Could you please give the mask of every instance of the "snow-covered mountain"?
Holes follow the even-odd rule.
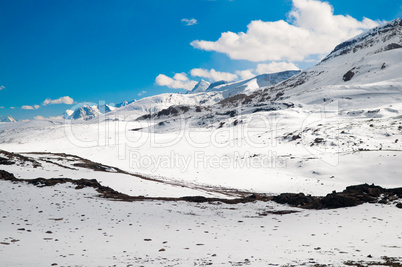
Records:
[[[101,104],[103,105],[98,105],[97,108],[99,112],[103,114],[108,113],[116,109],[116,107],[106,104]]]
[[[120,103],[115,105],[115,108],[118,108],[126,106],[133,102],[134,101],[127,102],[129,101],[124,101]]]
[[[202,93],[186,94],[179,94],[167,93],[148,97],[138,100],[136,100],[128,105],[117,109],[109,114],[111,116],[115,115],[134,116],[140,116],[145,114],[158,112],[171,106],[183,105],[192,106],[196,106],[203,105],[207,106],[215,104],[224,99],[220,92],[200,92]]]
[[[211,90],[216,87],[222,85],[229,83],[229,82],[222,80],[221,81],[217,81],[213,83],[211,83],[209,87],[208,86],[207,90]]]
[[[13,117],[9,116],[0,116],[0,122],[16,122],[16,121]]]
[[[69,109],[64,112],[62,116],[65,119],[71,119],[76,120],[80,119],[89,120],[101,114],[104,114],[109,113],[117,109],[116,108],[116,107],[106,104],[98,105],[90,105],[86,104],[79,107],[74,110],[69,110]]]
[[[158,112],[171,106],[182,105],[193,106],[212,105],[217,103],[225,98],[239,94],[250,94],[261,87],[273,85],[285,80],[300,72],[301,71],[286,71],[278,73],[260,75],[253,78],[236,82],[228,83],[224,81],[219,81],[212,84],[204,80],[199,81],[194,88],[187,94],[177,94],[169,93],[157,95],[129,102],[125,101],[114,106],[105,104],[100,106],[93,106],[85,105],[73,111],[67,109],[62,117],[74,120],[84,118],[88,120],[93,118],[100,114],[117,115],[130,115],[140,116],[149,113]]]
[[[263,74],[250,79],[235,82],[227,83],[223,83],[215,85],[207,89],[207,92],[211,92],[216,91],[222,92],[224,98],[230,97],[239,94],[244,94],[248,95],[258,89],[262,87],[271,86],[281,82],[288,79],[297,74],[301,71],[295,71],[289,70],[291,71],[286,71],[277,73],[267,74]]]
[[[81,106],[73,111],[73,113],[66,119],[71,119],[76,120],[78,119],[89,120],[99,115],[100,113],[96,106],[92,106],[85,104]]]
[[[263,102],[280,101],[289,101],[303,105],[308,104],[321,104],[325,102],[337,100],[341,105],[348,106],[360,105],[368,107],[379,104],[386,104],[402,101],[401,91],[402,85],[402,37],[402,19],[396,20],[386,23],[340,44],[326,57],[318,64],[274,86],[255,91],[252,96],[236,99],[237,104],[246,102],[252,105]]]
[[[203,92],[207,90],[211,84],[208,82],[202,79],[201,79],[189,93],[196,93]]]
[[[242,103],[250,106],[274,103],[278,103],[274,109],[292,107],[296,104],[300,106],[312,104],[319,104],[336,99],[342,101],[342,105],[353,105],[373,103],[379,102],[372,97],[381,93],[381,103],[391,103],[402,99],[400,90],[402,82],[401,72],[402,62],[402,54],[398,48],[402,48],[402,19],[398,19],[379,26],[339,45],[325,58],[317,65],[304,71],[286,71],[278,73],[260,75],[250,79],[230,83],[220,82],[212,84],[203,80],[199,82],[189,94],[164,94],[148,97],[128,103],[124,102],[120,105],[116,105],[116,109],[109,107],[104,110],[111,115],[129,115],[140,116],[145,114],[158,112],[171,106],[183,105],[190,106],[210,106],[219,102],[224,103]],[[70,117],[74,119],[83,117],[92,118],[101,113],[97,107],[87,107],[74,112]]]
[[[71,118],[71,116],[74,112],[74,110],[67,109],[62,115],[62,118],[65,119]]]

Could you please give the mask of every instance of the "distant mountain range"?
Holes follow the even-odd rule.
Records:
[[[16,122],[16,121],[13,117],[9,116],[0,116],[0,122]]]
[[[163,94],[149,97],[129,102],[125,101],[114,106],[109,105],[97,106],[84,105],[73,111],[67,110],[64,115],[65,118],[90,120],[101,114],[128,115],[139,116],[149,113],[154,113],[175,105],[199,106],[224,105],[230,104],[234,105],[241,104],[254,105],[263,103],[267,104],[282,101],[292,102],[291,107],[296,102],[300,105],[317,104],[336,99],[349,100],[351,106],[354,101],[376,102],[372,99],[375,95],[382,94],[382,102],[398,100],[402,101],[402,97],[397,87],[389,86],[383,82],[392,80],[398,84],[397,80],[401,79],[402,59],[402,20],[397,19],[370,30],[340,44],[317,65],[304,71],[295,71],[291,70],[272,74],[263,74],[250,79],[233,82],[218,81],[212,84],[204,80],[199,81],[193,89],[186,94]],[[375,90],[370,86],[363,85],[379,83]],[[354,89],[347,90],[353,85]]]
[[[249,94],[261,87],[273,85],[277,83],[286,80],[301,71],[286,71],[277,73],[260,75],[250,79],[233,82],[218,81],[212,84],[202,79],[188,94],[165,94],[157,95],[129,102],[125,101],[114,106],[105,104],[100,106],[84,104],[75,110],[67,110],[62,117],[75,120],[81,119],[88,120],[94,118],[100,114],[111,113],[118,115],[131,113],[141,115],[148,113],[158,112],[159,111],[173,105],[212,105],[228,97],[240,94]]]

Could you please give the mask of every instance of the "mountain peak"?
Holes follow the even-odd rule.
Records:
[[[88,120],[93,118],[98,115],[99,115],[100,112],[97,110],[96,106],[94,107],[92,107],[86,104],[85,104],[80,107],[74,110],[73,112],[70,116],[70,118],[75,120],[77,119],[81,119]]]
[[[202,79],[201,79],[190,92],[191,93],[197,93],[206,91],[209,88],[210,84],[210,83]]]
[[[379,53],[384,51],[388,51],[393,49],[402,48],[402,19],[400,18],[387,22],[361,34],[338,45],[335,48],[327,57],[322,60],[322,62],[326,61],[332,58],[352,53],[356,53],[360,51],[367,51],[367,54],[371,53]]]
[[[0,116],[0,122],[16,122],[16,121],[13,117],[9,116]]]
[[[223,85],[228,83],[227,81],[221,80],[220,81],[216,81],[216,82],[210,84],[208,88],[208,90],[209,90],[218,86]]]

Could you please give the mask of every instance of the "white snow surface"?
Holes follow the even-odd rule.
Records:
[[[55,263],[59,266],[204,266],[212,264],[219,266],[317,266],[314,264],[326,264],[330,266],[344,266],[345,261],[374,261],[383,262],[381,257],[385,256],[397,258],[401,256],[401,215],[392,205],[366,204],[357,207],[334,210],[302,210],[268,202],[261,202],[235,205],[221,204],[210,205],[179,202],[145,201],[141,202],[120,202],[97,198],[94,190],[86,188],[77,190],[70,184],[39,188],[34,186],[0,181],[0,253],[2,266],[50,266]],[[299,212],[283,215],[269,214],[269,212],[281,211],[292,210]]]
[[[194,93],[205,92],[211,84],[211,83],[208,82],[202,79],[201,79],[189,93]]]

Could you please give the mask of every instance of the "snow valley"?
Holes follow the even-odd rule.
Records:
[[[50,266],[108,266],[112,265],[143,266],[161,265],[166,266],[212,265],[229,266],[402,266],[402,238],[400,222],[402,218],[402,72],[402,19],[396,19],[376,27],[340,44],[317,65],[303,71],[289,71],[260,75],[243,81],[210,83],[202,80],[187,94],[162,94],[116,105],[103,103],[81,104],[66,111],[63,119],[21,122],[14,122],[9,118],[0,123],[0,211],[0,257],[5,266],[27,265]]]

